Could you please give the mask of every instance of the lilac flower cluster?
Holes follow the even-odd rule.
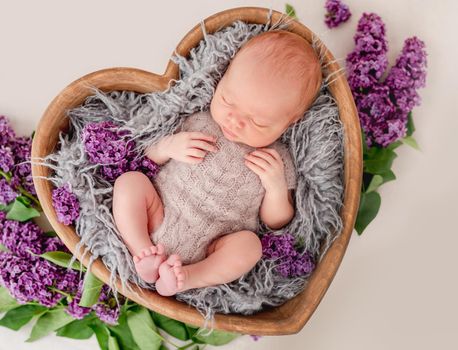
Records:
[[[107,284],[103,287],[99,299],[99,303],[90,308],[82,307],[78,305],[81,297],[83,280],[79,276],[79,272],[55,265],[44,259],[36,256],[49,251],[60,251],[69,252],[58,237],[47,237],[37,225],[31,221],[23,223],[13,220],[6,219],[6,213],[0,210],[0,243],[10,251],[0,251],[0,284],[8,289],[11,295],[20,303],[37,302],[47,307],[54,307],[66,294],[75,295],[66,307],[66,312],[75,318],[82,319],[93,310],[100,319],[109,324],[116,324],[120,310],[113,297],[109,293]]]
[[[347,21],[351,17],[351,13],[348,6],[344,4],[339,0],[326,0],[325,4],[325,8],[327,12],[325,16],[325,24],[330,28],[336,27],[342,23]]]
[[[272,233],[266,233],[261,239],[263,256],[268,259],[275,259],[278,263],[276,270],[284,277],[304,276],[312,272],[315,268],[315,264],[310,254],[306,251],[301,254],[294,248],[294,237],[289,233],[285,233],[281,235],[276,235]]]
[[[5,116],[0,115],[0,173],[2,176],[0,183],[0,204],[7,204],[18,196],[21,187],[32,195],[36,195],[31,172],[30,156],[32,140],[30,137],[17,137],[8,120]]]
[[[7,288],[12,296],[21,303],[36,302],[48,307],[53,307],[64,296],[56,290],[68,293],[75,293],[78,285],[79,277],[75,271],[69,271],[32,254],[42,254],[48,251],[60,250],[66,251],[65,246],[55,237],[47,237],[36,224],[30,221],[24,223],[6,219],[6,214],[0,210],[0,243],[10,251],[0,251],[0,284]]]
[[[106,180],[112,183],[123,173],[129,171],[140,171],[144,173],[152,180],[159,170],[159,166],[147,157],[138,157],[133,150],[135,145],[132,141],[125,141],[126,132],[121,132],[117,129],[117,125],[110,121],[89,123],[83,128],[82,137],[84,147],[90,161],[94,164],[100,164],[100,175]]]
[[[65,225],[69,225],[73,223],[79,216],[79,211],[80,207],[78,199],[75,194],[71,192],[70,186],[67,182],[64,186],[52,190],[52,201],[54,209],[56,210],[58,221]]]
[[[387,54],[388,48],[385,36],[385,26],[379,15],[372,13],[364,13],[359,21],[354,39],[356,48],[346,57],[347,65],[348,81],[358,109],[361,125],[365,133],[367,146],[379,145],[385,147],[406,135],[408,114],[414,106],[421,104],[417,89],[425,86],[426,72],[426,55],[424,43],[416,37],[409,38],[405,41],[403,49],[400,55],[384,81],[380,80],[388,65]]]

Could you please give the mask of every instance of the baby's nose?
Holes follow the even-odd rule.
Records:
[[[229,117],[229,121],[234,127],[238,128],[242,128],[244,126],[244,122],[241,118],[237,116],[232,115],[230,116]]]

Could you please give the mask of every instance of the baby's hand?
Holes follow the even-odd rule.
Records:
[[[286,179],[284,173],[284,165],[280,155],[275,149],[266,148],[262,148],[245,155],[245,163],[247,167],[259,176],[262,184],[266,191],[280,191],[284,192],[287,188]]]
[[[202,162],[208,151],[216,152],[218,150],[216,146],[212,144],[216,141],[216,136],[212,136],[201,132],[194,132],[180,132],[169,137],[164,145],[164,151],[170,158],[187,163],[196,164]]]

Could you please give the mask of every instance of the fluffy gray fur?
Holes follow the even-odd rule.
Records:
[[[114,288],[114,280],[118,276],[124,288],[128,288],[127,281],[154,290],[154,286],[145,283],[137,277],[131,255],[121,239],[112,215],[112,186],[95,174],[98,166],[89,163],[80,138],[83,127],[88,123],[109,120],[119,123],[122,129],[128,130],[139,154],[166,135],[172,134],[187,115],[208,108],[217,84],[232,58],[244,42],[263,31],[287,28],[287,22],[283,21],[270,25],[270,12],[265,25],[249,24],[239,21],[211,35],[207,34],[203,23],[204,38],[190,53],[188,57],[182,57],[175,52],[172,60],[179,65],[180,77],[166,91],[142,94],[126,91],[114,91],[105,93],[92,86],[94,95],[89,96],[82,105],[67,112],[70,126],[68,133],[60,133],[56,152],[35,163],[51,167],[54,172],[48,179],[57,187],[69,183],[72,190],[78,197],[82,210],[74,228],[81,239],[77,246],[84,254],[91,253],[91,262],[99,257],[111,272],[110,285]],[[292,125],[282,136],[282,141],[288,144],[297,170],[296,213],[292,221],[284,228],[275,232],[279,234],[289,231],[319,262],[342,228],[342,222],[339,214],[343,199],[343,127],[339,118],[337,104],[326,88],[330,83],[330,76],[322,64],[324,80],[319,96],[301,120]],[[284,278],[275,272],[276,261],[261,259],[252,270],[235,281],[221,285],[185,291],[176,295],[177,299],[196,307],[205,318],[205,324],[212,319],[215,312],[249,314],[271,307],[281,305],[304,289],[310,276]],[[261,235],[271,230],[262,223],[257,231]],[[313,45],[323,63],[323,56],[315,39]]]

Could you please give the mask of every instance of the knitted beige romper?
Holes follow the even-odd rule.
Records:
[[[243,230],[249,230],[255,232],[259,224],[258,213],[265,191],[258,176],[244,164],[244,155],[256,149],[244,144],[233,142],[225,138],[218,124],[214,122],[209,111],[192,114],[184,120],[176,132],[185,131],[200,131],[217,137],[216,146],[220,149],[216,152],[208,152],[200,164],[191,164],[171,159],[163,165],[154,179],[153,184],[162,200],[164,211],[164,221],[151,235],[154,244],[161,243],[165,246],[167,255],[178,254],[184,264],[200,261],[206,257],[206,248],[215,239],[223,235]],[[296,189],[296,177],[294,165],[286,145],[277,140],[266,148],[275,148],[282,157],[288,189]]]

